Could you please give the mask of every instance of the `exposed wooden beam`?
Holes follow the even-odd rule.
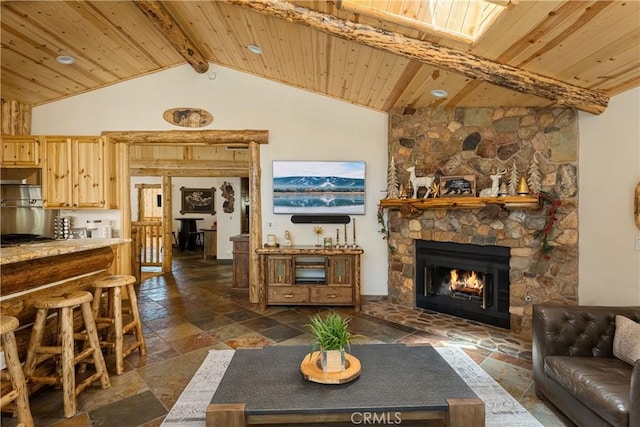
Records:
[[[268,130],[202,130],[198,131],[106,131],[101,134],[107,136],[110,140],[131,144],[176,145],[247,145],[251,142],[262,144],[268,143]]]
[[[138,7],[152,22],[155,27],[162,32],[165,37],[170,43],[185,59],[194,69],[197,72],[202,74],[208,71],[209,65],[201,51],[193,43],[182,29],[179,23],[168,12],[163,6],[161,1],[149,0],[132,0]]]
[[[608,105],[609,97],[602,93],[568,84],[558,80],[457,50],[426,41],[406,37],[400,34],[367,25],[340,19],[332,15],[311,10],[280,0],[222,0],[228,3],[241,6],[270,16],[305,25],[338,37],[435,66],[473,78],[483,80],[501,87],[551,100],[556,104],[574,108],[596,114],[602,113]]]
[[[185,169],[213,169],[217,170],[221,169],[232,170],[236,169],[243,170],[248,170],[249,166],[249,161],[235,160],[214,160],[186,159],[141,159],[131,158],[130,164],[132,168],[150,168],[174,170]]]
[[[179,177],[249,177],[249,168],[241,169],[237,168],[229,169],[194,169],[196,168],[178,169],[152,168],[139,167],[133,167],[129,170],[132,176],[156,176]]]

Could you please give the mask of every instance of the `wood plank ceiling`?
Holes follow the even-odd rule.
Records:
[[[189,62],[196,72],[207,72],[207,61],[380,111],[401,107],[456,106],[548,106],[562,103],[596,113],[603,112],[609,97],[640,85],[640,1],[575,1],[391,0],[297,1],[270,0],[184,1],[161,2],[140,0],[132,1],[2,1],[1,6],[1,98],[31,105],[46,103]],[[71,65],[60,65],[55,60],[58,55],[71,55],[77,60]],[[453,32],[466,29],[470,34],[485,29],[476,40]],[[439,100],[430,93],[434,88],[448,91],[448,97]],[[249,44],[260,45],[264,54],[256,55],[246,49]],[[437,31],[428,25],[432,21],[455,28]],[[490,11],[501,11],[493,19]]]

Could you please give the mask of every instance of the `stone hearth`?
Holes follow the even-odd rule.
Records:
[[[398,209],[387,209],[387,228],[389,232],[389,297],[393,303],[415,306],[414,279],[414,239],[510,247],[511,256],[509,265],[511,330],[530,336],[532,305],[542,303],[573,305],[577,303],[578,287],[578,212],[577,163],[578,139],[577,118],[574,110],[562,108],[424,108],[392,110],[389,140],[389,159],[393,156],[400,181],[407,188],[409,176],[408,167],[416,164],[416,176],[433,175],[476,175],[477,191],[491,186],[490,174],[497,170],[514,167],[527,178],[535,155],[543,191],[555,191],[562,203],[556,212],[557,221],[547,239],[554,248],[548,255],[541,252],[541,243],[533,234],[546,226],[548,205],[534,210],[506,210],[494,204],[481,209],[436,209],[404,214]]]

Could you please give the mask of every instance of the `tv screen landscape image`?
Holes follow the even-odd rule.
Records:
[[[273,198],[274,214],[332,214],[355,215],[365,214],[365,161],[273,161]]]

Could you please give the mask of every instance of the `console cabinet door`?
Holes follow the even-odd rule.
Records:
[[[3,167],[40,167],[40,142],[38,138],[34,136],[2,136],[2,148],[0,151],[0,165]]]
[[[293,280],[292,268],[293,262],[293,257],[289,256],[269,256],[267,259],[267,285],[293,285]]]
[[[331,286],[350,286],[353,284],[354,260],[353,256],[349,255],[342,256],[332,256],[328,257],[327,284]]]

